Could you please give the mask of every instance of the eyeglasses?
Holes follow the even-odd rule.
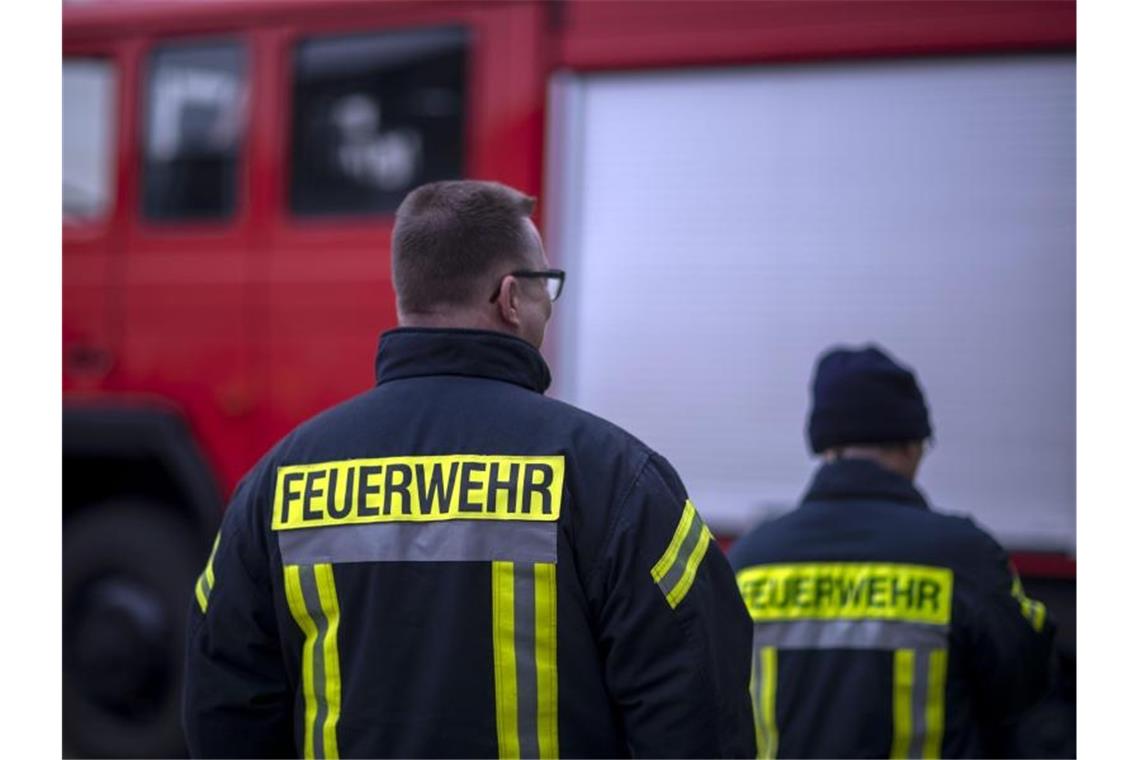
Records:
[[[543,279],[547,293],[552,302],[557,300],[563,289],[565,278],[565,271],[560,269],[549,269],[547,270],[515,270],[503,276],[512,276],[520,278]],[[496,288],[490,299],[491,304],[496,302],[501,288]]]

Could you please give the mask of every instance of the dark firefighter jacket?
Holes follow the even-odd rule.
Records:
[[[934,513],[911,482],[866,460],[843,459],[820,467],[799,509],[757,528],[733,547],[730,556],[742,594],[754,621],[753,699],[760,757],[992,757],[988,736],[1045,692],[1054,627],[1041,604],[1026,597],[1001,547],[969,519]]]
[[[381,337],[375,388],[317,416],[283,439],[239,484],[195,593],[189,632],[184,721],[194,756],[414,757],[755,756],[748,690],[752,630],[730,567],[667,461],[612,424],[542,395],[551,380],[546,363],[527,342],[502,334],[471,330],[397,329]]]

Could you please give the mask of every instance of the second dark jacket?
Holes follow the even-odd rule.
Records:
[[[969,519],[935,513],[910,481],[866,460],[844,459],[821,466],[798,509],[759,527],[735,544],[729,556],[754,623],[753,696],[761,757],[993,757],[993,738],[1011,718],[1046,691],[1054,626],[1042,604],[1026,597],[1002,547]]]

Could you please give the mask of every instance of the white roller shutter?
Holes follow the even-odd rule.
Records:
[[[554,394],[623,425],[673,461],[712,527],[735,531],[796,503],[813,469],[803,434],[812,361],[828,345],[876,341],[916,368],[932,408],[937,442],[918,479],[937,506],[971,514],[1012,546],[1066,549],[1075,547],[1075,61],[1071,54],[759,67],[749,69],[561,76],[552,89],[548,206],[551,254],[570,274],[553,325]]]

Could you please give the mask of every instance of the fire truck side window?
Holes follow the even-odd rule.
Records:
[[[305,216],[336,214],[372,214],[392,212],[409,189],[425,182],[464,176],[464,123],[467,33],[459,28],[436,28],[377,34],[328,37],[303,41],[295,48],[292,129],[292,167],[289,198],[292,212]]]
[[[245,129],[246,90],[246,58],[244,49],[235,42],[170,43],[156,48],[150,57],[144,116],[145,122],[143,173],[143,212],[148,219],[159,221],[198,221],[227,219],[234,214],[236,200],[240,149]]]
[[[113,192],[113,170],[115,114],[115,72],[112,65],[103,59],[65,59],[63,66],[63,216],[65,223],[102,218],[109,209]]]

